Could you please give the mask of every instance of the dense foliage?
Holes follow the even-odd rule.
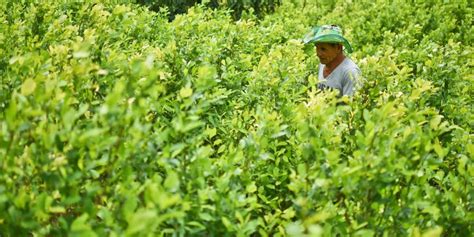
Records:
[[[215,0],[155,0],[136,0],[137,3],[147,6],[150,10],[157,11],[161,11],[166,9],[168,13],[168,18],[172,20],[178,14],[186,13],[189,8],[197,4],[201,4],[208,8],[214,9],[218,8],[231,10],[231,14],[234,19],[239,19],[243,13],[250,12],[258,17],[261,17],[268,13],[274,12],[277,6],[281,5],[281,0],[231,0],[229,1]]]
[[[275,13],[258,20],[252,13],[235,22],[227,10],[208,10],[198,5],[169,22],[166,14],[150,11],[142,6],[125,2],[17,1],[0,2],[0,236],[102,236],[106,235],[235,236],[327,236],[342,235],[431,236],[450,235],[467,236],[474,232],[473,95],[473,10],[471,1],[355,1],[302,1],[284,2]],[[316,89],[317,61],[312,46],[304,46],[300,39],[312,26],[328,23],[342,25],[355,50],[350,56],[362,68],[366,81],[359,94],[350,101]],[[344,99],[347,105],[335,106]]]

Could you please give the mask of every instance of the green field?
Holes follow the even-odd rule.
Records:
[[[131,1],[51,1],[6,0],[0,6],[0,236],[214,236],[470,236],[474,231],[474,51],[473,2],[468,0],[442,1],[323,0],[319,1],[285,0],[274,12],[257,17],[250,11],[244,11],[239,20],[228,10],[196,6],[170,20],[167,11],[155,12]],[[302,38],[314,25],[339,24],[355,50],[349,56],[360,66],[365,80],[364,86],[350,99],[337,97],[335,93],[317,90],[318,59],[313,46],[303,45]]]

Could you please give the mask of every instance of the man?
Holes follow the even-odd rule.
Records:
[[[323,26],[313,28],[311,32],[306,35],[304,41],[305,44],[314,43],[316,47],[316,53],[320,61],[318,79],[319,79],[318,88],[323,89],[337,89],[339,92],[339,96],[352,96],[357,88],[361,86],[361,72],[358,66],[349,58],[344,55],[344,48],[347,53],[352,53],[352,48],[347,40],[342,35],[342,31],[337,25],[325,25]]]

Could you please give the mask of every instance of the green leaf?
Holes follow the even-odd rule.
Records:
[[[179,188],[180,183],[179,178],[179,176],[173,171],[168,171],[168,174],[164,182],[164,186],[168,191],[172,192],[176,192]]]
[[[200,214],[199,212],[199,216],[202,220],[209,221],[213,221],[214,219],[211,215],[205,212],[201,212]]]
[[[78,59],[85,58],[89,57],[90,53],[87,51],[86,51],[80,50],[82,51],[77,51],[73,53],[73,57]]]
[[[7,124],[10,129],[14,129],[16,127],[18,119],[16,116],[17,116],[17,105],[15,97],[15,93],[10,101],[10,103],[5,113],[5,117]]]
[[[25,96],[32,94],[35,91],[36,87],[36,82],[32,79],[28,79],[24,81],[21,87],[21,94]]]
[[[211,138],[215,136],[217,132],[217,129],[215,128],[207,128],[204,133],[210,138]]]
[[[75,219],[71,226],[71,232],[68,234],[71,236],[91,236],[93,237],[98,235],[92,230],[92,228],[88,222],[89,215],[86,212],[79,217]]]
[[[299,222],[292,222],[294,223],[289,223],[286,227],[286,232],[288,235],[289,236],[303,236],[304,228]]]
[[[126,236],[134,236],[135,234],[142,233],[149,233],[153,231],[159,223],[157,221],[158,216],[155,210],[153,210],[139,209],[138,211],[131,216],[128,220],[128,227],[126,230]]]
[[[433,147],[437,155],[441,158],[443,158],[445,156],[445,152],[440,143],[439,140],[436,139],[434,142]]]
[[[222,222],[226,228],[226,229],[230,231],[233,230],[233,226],[231,222],[230,223],[229,219],[224,216],[222,216],[221,219]]]
[[[361,229],[354,233],[354,236],[365,237],[371,237],[375,235],[375,231],[368,229]]]
[[[443,229],[442,227],[437,226],[427,231],[422,234],[422,237],[440,237],[442,235]]]
[[[185,98],[190,97],[193,93],[193,92],[192,88],[188,87],[183,87],[180,91],[179,93],[182,98]]]
[[[246,191],[249,193],[253,193],[257,191],[257,187],[255,183],[256,182],[253,182],[246,187]]]
[[[55,207],[50,207],[49,209],[51,213],[65,213],[66,211],[67,210],[63,207],[59,206],[53,206]]]
[[[137,198],[132,196],[128,196],[125,201],[125,202],[122,207],[122,213],[124,216],[124,217],[128,219],[135,211],[138,205],[138,200]]]

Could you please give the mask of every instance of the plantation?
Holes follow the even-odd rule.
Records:
[[[474,234],[474,114],[473,2],[468,0],[444,1],[387,1],[359,0],[284,1],[271,13],[257,17],[252,11],[243,11],[239,20],[226,8],[209,9],[199,4],[170,19],[166,10],[151,11],[146,6],[126,1],[7,1],[0,4],[0,236],[349,236],[468,236]],[[302,38],[314,25],[339,24],[355,50],[349,56],[359,65],[366,81],[355,97],[339,99],[334,92],[317,90],[318,59],[313,45],[303,45]]]

